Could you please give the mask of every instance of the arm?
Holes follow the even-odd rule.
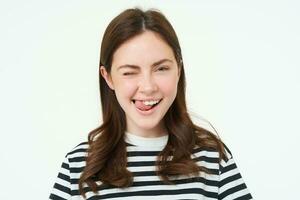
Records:
[[[226,160],[222,160],[220,164],[220,168],[219,173],[220,177],[219,186],[219,194],[218,199],[223,200],[246,200],[253,199],[245,184],[232,156],[229,152],[228,155],[228,159]]]
[[[71,187],[70,176],[69,161],[67,156],[66,156],[62,164],[54,185],[50,194],[49,199],[56,200],[70,200],[71,198]]]

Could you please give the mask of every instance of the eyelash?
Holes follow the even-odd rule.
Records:
[[[122,74],[125,76],[132,75],[135,73],[130,72],[126,72]]]
[[[166,67],[162,66],[163,67],[159,67],[158,70],[161,71],[161,70],[159,69],[164,69],[162,71],[165,71],[169,69],[170,68]]]
[[[161,71],[166,71],[170,68],[166,67],[162,66],[163,67],[160,67],[156,70]],[[125,76],[133,75],[136,73],[134,72],[126,72],[122,74]]]

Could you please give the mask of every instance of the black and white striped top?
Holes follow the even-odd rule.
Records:
[[[247,200],[252,198],[239,172],[230,152],[227,150],[228,160],[222,160],[220,164],[218,161],[218,152],[210,150],[195,148],[192,157],[198,164],[210,170],[211,174],[201,173],[199,177],[179,176],[173,179],[176,184],[172,185],[164,184],[155,173],[155,163],[158,153],[163,149],[166,144],[168,139],[168,135],[155,138],[146,138],[134,135],[126,132],[126,136],[128,163],[126,168],[133,173],[134,179],[133,185],[127,188],[102,187],[97,195],[91,191],[86,193],[88,200],[108,199],[119,200],[151,200],[155,199],[164,200],[187,199],[198,199],[213,200],[217,199],[228,200]],[[83,200],[83,198],[79,193],[78,181],[85,164],[86,151],[88,147],[87,141],[75,147],[72,151],[67,154],[63,162],[59,173],[49,198],[55,200]],[[96,183],[101,184],[101,182]]]

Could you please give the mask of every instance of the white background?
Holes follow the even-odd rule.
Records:
[[[1,164],[0,199],[27,199],[34,200],[47,199],[65,154],[79,143],[86,140],[88,133],[100,124],[101,118],[98,78],[99,49],[102,35],[110,20],[126,8],[137,6],[144,8],[158,8],[168,17],[177,32],[182,48],[187,80],[187,95],[189,111],[203,117],[212,123],[231,150],[244,179],[254,197],[259,200],[272,199],[297,199],[300,175],[298,171],[299,161],[300,63],[299,59],[300,47],[300,1],[171,1],[122,1],[97,1],[57,0],[45,1],[2,1],[0,8],[0,56],[0,104]]]

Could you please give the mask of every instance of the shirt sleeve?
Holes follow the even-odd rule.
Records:
[[[221,200],[248,200],[253,199],[244,181],[230,152],[226,152],[228,153],[228,159],[224,160],[221,161],[219,175],[220,175],[219,190],[218,199]]]
[[[66,155],[62,164],[54,185],[50,194],[49,199],[54,200],[70,200],[71,198],[71,186],[70,175],[69,160],[67,156]]]

